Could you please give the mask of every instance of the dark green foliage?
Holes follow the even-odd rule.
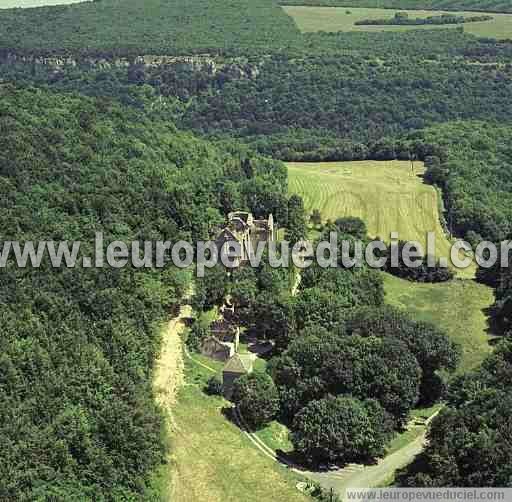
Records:
[[[207,394],[212,395],[222,395],[223,387],[223,386],[222,382],[220,378],[216,376],[214,376],[209,379],[207,383],[206,390]]]
[[[429,159],[427,177],[441,186],[448,211],[448,219],[453,232],[463,236],[471,231],[488,240],[497,241],[504,239],[511,234],[512,208],[512,172],[510,168],[512,129],[507,126],[478,122],[458,122],[446,124],[410,135],[416,140],[438,145],[443,154],[443,159]]]
[[[303,200],[299,195],[292,195],[288,201],[288,211],[287,213],[288,217],[285,238],[292,246],[306,237],[306,217]]]
[[[290,340],[290,338],[295,330],[292,301],[285,296],[281,295],[277,296],[271,293],[263,291],[258,294],[252,305],[249,313],[249,318],[251,330],[262,340],[274,340],[279,349],[286,347]]]
[[[347,315],[344,326],[348,334],[360,336],[370,336],[396,338],[405,343],[409,349],[413,353],[422,369],[422,383],[420,389],[421,399],[425,404],[434,402],[442,397],[443,386],[439,379],[439,373],[444,371],[453,372],[459,364],[461,353],[460,347],[454,344],[445,333],[435,326],[425,322],[414,321],[405,314],[389,306],[385,306],[377,309],[365,307],[355,309]]]
[[[322,268],[317,265],[313,265],[304,271],[301,283],[301,293],[293,300],[297,328],[302,329],[307,326],[322,326],[326,328],[333,328],[343,320],[346,313],[346,309],[357,306],[373,306],[377,307],[383,304],[384,298],[384,293],[382,275],[377,271],[365,268],[360,270],[347,270],[340,268]]]
[[[20,268],[9,262],[0,274],[2,333],[0,341],[0,451],[0,500],[66,499],[89,500],[143,500],[149,476],[165,459],[161,416],[155,405],[151,387],[152,370],[159,348],[161,324],[189,291],[189,274],[168,265],[161,269],[64,268]],[[222,202],[216,187],[236,178],[242,182],[249,180],[242,166],[243,152],[225,153],[184,133],[178,133],[172,125],[105,101],[66,95],[56,95],[40,90],[15,90],[5,84],[0,90],[0,206],[2,240],[81,240],[83,255],[93,256],[94,232],[103,231],[105,243],[114,241],[195,239],[208,236],[209,227],[222,219]],[[259,160],[253,159],[252,179],[259,178]],[[283,193],[285,188],[276,181],[273,188]],[[264,171],[270,172],[271,162],[265,161]]]
[[[398,34],[395,42],[392,34],[363,34],[370,39],[356,40],[357,34],[311,34],[311,47],[323,47],[322,54],[297,57],[279,55],[265,60],[258,78],[234,80],[227,83],[216,93],[199,93],[198,98],[180,114],[179,122],[181,126],[212,135],[222,133],[240,138],[262,153],[286,160],[319,161],[409,158],[409,152],[380,152],[377,145],[383,136],[394,136],[431,125],[452,120],[479,120],[508,121],[512,113],[507,97],[511,68],[499,54],[500,50],[512,51],[512,44],[485,44],[473,38],[457,50],[459,38],[447,30],[438,41],[439,30],[425,33],[418,30],[412,35]],[[450,47],[440,54],[434,49],[450,39]],[[340,46],[330,55],[326,44],[338,42]],[[355,48],[348,53],[341,48],[352,44]],[[366,54],[366,43],[371,43],[372,51]],[[488,63],[484,65],[473,64],[475,60]],[[403,54],[407,48],[411,48],[412,54]],[[400,94],[393,92],[399,86]]]
[[[211,333],[209,328],[207,324],[199,320],[195,320],[191,327],[187,332],[186,337],[186,344],[189,350],[196,352],[199,352],[202,344]]]
[[[398,277],[416,282],[433,283],[438,283],[450,281],[454,278],[454,273],[450,268],[441,266],[438,260],[433,257],[426,256],[419,254],[417,246],[411,246],[403,241],[392,244],[388,246],[387,252],[379,254],[383,257],[387,255],[387,260],[384,269],[387,272]],[[406,263],[403,256],[405,246],[409,246],[410,263]],[[396,267],[393,263],[391,257],[393,253],[397,258]],[[418,252],[418,258],[415,257]]]
[[[371,459],[384,454],[384,445],[390,431],[387,425],[386,414],[380,405],[374,401],[363,402],[353,398],[340,396],[336,398],[330,397],[311,402],[297,414],[293,422],[292,431],[292,440],[295,450],[304,457],[308,463],[317,464],[321,462],[332,462],[345,463]]]
[[[204,277],[197,278],[195,284],[195,291],[191,303],[193,307],[196,311],[205,311],[209,310],[215,306],[221,306],[224,302],[225,297],[229,289],[229,280],[225,269],[221,263],[211,268],[206,268]]]
[[[357,239],[361,239],[362,240],[367,238],[367,228],[365,222],[359,218],[355,217],[346,217],[342,218],[339,218],[335,221],[335,225],[338,231],[342,234],[348,234],[352,236]]]
[[[300,33],[293,22],[273,0],[219,2],[212,0],[129,0],[103,0],[99,2],[86,2],[76,5],[37,8],[33,9],[3,9],[0,18],[0,47],[39,53],[57,53],[70,52],[87,54],[108,55],[179,54],[186,53],[249,49],[254,52],[266,49],[269,40],[274,40],[277,46],[286,45]]]
[[[482,368],[455,381],[449,391],[449,404],[433,422],[428,436],[429,442],[427,449],[412,465],[403,470],[397,481],[403,486],[474,487],[490,486],[497,487],[509,487],[512,480],[512,449],[510,443],[512,432],[512,423],[510,412],[512,397],[510,390],[512,381],[512,347],[509,342],[499,346],[494,354],[485,361]]]
[[[260,428],[269,423],[277,414],[279,410],[279,397],[277,389],[272,379],[267,373],[256,372],[249,375],[245,375],[234,382],[232,400],[238,408],[245,421],[252,427],[256,429]]]
[[[271,363],[271,371],[281,395],[281,410],[285,419],[290,420],[294,415],[311,401],[323,398],[328,394],[337,395],[348,394],[363,400],[369,398],[378,400],[383,408],[393,416],[397,423],[403,423],[411,409],[418,402],[421,371],[416,359],[404,343],[394,339],[364,338],[356,336],[348,337],[342,332],[333,334],[324,329],[312,328],[305,331],[302,336],[293,341],[285,352]]]
[[[400,26],[404,25],[408,26],[415,25],[435,25],[458,24],[487,21],[492,20],[494,17],[485,15],[477,16],[463,16],[447,14],[436,15],[434,16],[410,18],[407,13],[396,13],[394,17],[390,18],[376,19],[368,19],[357,21],[353,24],[358,25],[367,25]]]

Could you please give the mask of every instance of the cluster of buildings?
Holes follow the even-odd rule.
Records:
[[[254,354],[240,354],[240,330],[235,313],[235,306],[227,299],[225,304],[220,309],[220,318],[210,325],[210,336],[202,342],[201,353],[206,356],[226,363],[223,369],[223,393],[226,398],[231,398],[234,381],[242,376],[252,372],[255,358]],[[249,261],[250,254],[255,252],[259,242],[267,243],[276,240],[276,229],[272,214],[266,219],[255,219],[251,213],[238,211],[229,214],[227,225],[218,233],[215,241],[220,252],[223,248],[237,244],[237,255],[230,254],[240,267]]]

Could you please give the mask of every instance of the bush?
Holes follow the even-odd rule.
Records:
[[[199,352],[201,348],[202,342],[209,336],[210,332],[209,327],[199,320],[195,320],[190,328],[187,333],[186,340],[186,344],[189,350],[195,352]]]
[[[206,393],[209,395],[222,395],[223,387],[222,381],[221,381],[219,377],[215,376],[212,376],[208,381],[206,387]]]
[[[279,411],[279,397],[277,389],[271,377],[265,373],[255,373],[239,378],[234,384],[232,401],[236,404],[245,421],[252,427],[259,428],[267,424],[276,416]]]
[[[354,217],[345,217],[339,218],[334,222],[336,226],[342,234],[347,234],[351,235],[357,239],[365,239],[367,235],[367,228],[365,223],[360,218]]]

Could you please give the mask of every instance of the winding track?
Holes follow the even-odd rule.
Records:
[[[299,474],[319,483],[322,487],[328,490],[332,489],[337,493],[344,495],[346,489],[353,488],[371,488],[380,486],[393,476],[397,470],[411,463],[417,455],[423,451],[426,441],[426,435],[429,424],[439,412],[434,413],[426,422],[422,434],[413,441],[392,454],[387,456],[374,465],[369,466],[358,464],[350,464],[341,469],[324,472],[317,472],[307,471],[283,457],[266,445],[260,438],[250,431],[239,412],[235,410],[234,416],[238,426],[258,450],[264,455]],[[194,359],[185,348],[185,354],[188,359],[213,373],[217,373],[216,370]]]

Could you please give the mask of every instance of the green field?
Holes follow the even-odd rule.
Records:
[[[440,284],[426,284],[414,283],[385,274],[385,281],[386,301],[392,305],[406,310],[414,319],[432,322],[445,330],[450,337],[462,346],[463,356],[459,371],[463,372],[474,368],[479,365],[492,350],[490,343],[493,337],[490,333],[486,311],[494,302],[494,295],[492,289],[473,280],[458,280]]]
[[[306,164],[288,163],[289,190],[302,196],[307,210],[319,209],[324,219],[350,215],[360,217],[367,223],[370,235],[384,238],[393,230],[399,231],[401,239],[422,241],[427,231],[435,231],[437,245],[436,254],[446,256],[450,245],[439,222],[439,217],[437,193],[432,187],[422,183],[421,175],[424,168],[418,163],[413,174],[409,162],[368,162],[355,162]],[[421,284],[399,279],[385,274],[385,284],[387,302],[408,311],[414,319],[430,321],[445,329],[451,338],[461,344],[463,351],[462,371],[472,368],[479,364],[490,351],[488,328],[485,312],[494,302],[492,289],[471,280],[456,280],[441,284]],[[473,270],[459,271],[459,276],[470,278]]]
[[[171,450],[173,457],[171,500],[186,502],[206,501],[211,502],[255,502],[277,500],[284,502],[304,502],[308,499],[297,490],[295,486],[300,479],[261,453],[240,430],[237,426],[224,416],[223,410],[231,404],[219,397],[205,395],[202,388],[213,373],[190,361],[186,362],[186,383],[180,392],[178,402],[173,411],[173,431]],[[221,368],[222,364],[204,358],[210,367]]]
[[[295,21],[302,32],[308,32],[325,31],[329,32],[344,31],[363,31],[367,32],[376,31],[402,31],[414,29],[448,29],[457,26],[463,26],[465,32],[483,37],[506,38],[512,37],[512,14],[491,14],[494,20],[455,25],[429,25],[407,26],[356,26],[354,22],[366,19],[385,19],[393,17],[395,11],[407,12],[411,18],[422,18],[441,14],[446,11],[413,10],[340,7],[318,7],[296,6],[282,6],[285,10]],[[457,15],[470,16],[478,13],[467,11],[449,12]]]
[[[424,165],[416,161],[413,172],[410,161],[358,161],[336,163],[287,163],[289,175],[289,191],[303,197],[306,210],[310,212],[314,209],[319,209],[324,220],[347,216],[360,217],[367,224],[369,235],[389,242],[391,232],[398,232],[400,240],[418,241],[426,250],[426,237],[428,232],[434,232],[436,243],[435,252],[436,256],[449,258],[451,245],[445,234],[440,222],[438,195],[434,188],[423,183]],[[459,276],[471,277],[474,275],[474,269],[459,270]]]

